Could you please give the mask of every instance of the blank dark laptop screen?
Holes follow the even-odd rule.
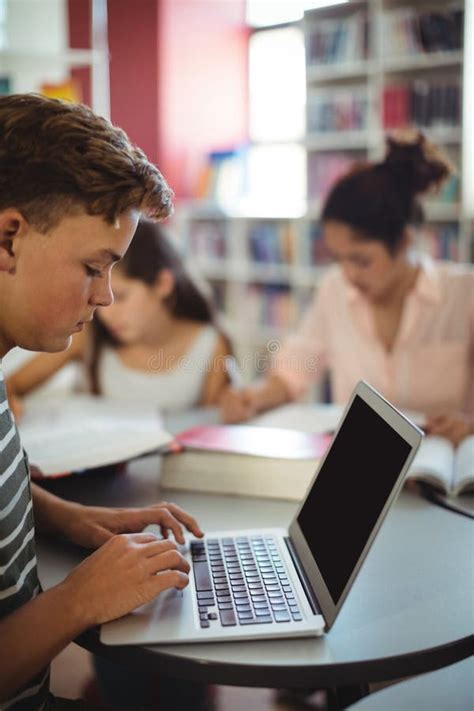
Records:
[[[336,605],[346,585],[396,481],[411,451],[411,446],[392,427],[358,396],[356,396],[298,517],[298,523]]]

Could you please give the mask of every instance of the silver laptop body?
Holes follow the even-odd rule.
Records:
[[[119,619],[101,626],[101,642],[112,645],[243,640],[288,637],[317,636],[329,630],[335,620],[382,523],[402,484],[407,471],[424,434],[370,386],[362,380],[355,389],[341,419],[331,445],[319,465],[305,497],[288,529],[250,529],[210,532],[202,541],[190,540],[183,550],[192,567],[189,586],[183,591],[170,590],[163,593],[154,601]]]

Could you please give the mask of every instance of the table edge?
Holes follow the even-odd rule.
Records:
[[[156,674],[157,669],[170,676],[185,677],[191,680],[224,685],[255,687],[292,688],[306,687],[321,688],[368,682],[383,681],[425,673],[456,662],[474,654],[474,635],[468,635],[457,640],[426,649],[392,656],[353,662],[332,663],[299,666],[238,664],[234,662],[223,662],[195,659],[167,654],[166,650],[139,646],[108,646],[101,643],[99,637],[99,628],[94,628],[83,633],[73,641],[93,653],[119,663],[123,660],[124,664],[129,667],[131,663],[139,663],[142,669],[147,668]]]

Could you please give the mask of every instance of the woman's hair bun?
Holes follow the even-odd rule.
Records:
[[[387,151],[384,162],[380,164],[390,170],[397,179],[404,182],[414,196],[423,193],[433,187],[438,187],[448,176],[454,172],[454,167],[442,150],[427,141],[424,135],[418,131],[410,131],[390,134],[387,138]]]

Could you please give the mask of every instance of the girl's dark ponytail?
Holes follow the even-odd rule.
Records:
[[[392,173],[397,180],[399,179],[404,181],[414,197],[424,193],[434,187],[438,187],[453,171],[452,167],[449,161],[439,148],[428,142],[422,133],[418,133],[412,140],[405,140],[395,135],[387,136],[387,153],[383,163],[388,171]]]
[[[387,140],[387,153],[382,162],[359,165],[335,184],[328,197],[322,211],[322,222],[331,221],[342,222],[356,231],[362,239],[371,239],[383,242],[389,251],[395,252],[408,225],[419,222],[423,219],[423,212],[418,197],[432,188],[439,186],[453,171],[450,162],[438,148],[428,142],[420,132],[409,135],[392,135]]]

